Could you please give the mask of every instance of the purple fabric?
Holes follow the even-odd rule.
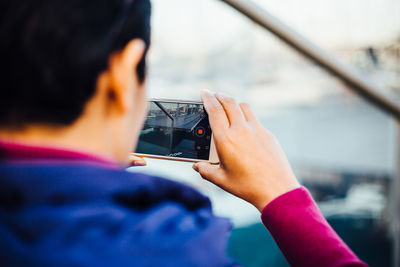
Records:
[[[76,162],[92,164],[109,168],[120,168],[120,166],[116,160],[103,156],[87,153],[89,152],[71,150],[53,147],[24,144],[7,140],[0,140],[0,152],[4,154],[3,158],[8,161],[12,161],[17,160],[20,164],[23,162],[47,163],[66,162]]]
[[[359,260],[356,256],[341,239],[331,227],[321,213],[308,191],[303,186],[278,197],[271,202],[263,209],[261,217],[264,224],[271,234],[289,263],[293,266],[322,266],[327,267],[350,266],[368,266]]]
[[[138,173],[131,173],[122,169],[108,168],[113,165],[98,157],[67,151],[61,152],[57,149],[32,147],[22,145],[4,144],[0,146],[1,159],[0,164],[0,266],[175,266],[231,266],[235,263],[225,254],[231,225],[226,219],[217,217],[213,214],[209,199],[192,188],[170,180]]]

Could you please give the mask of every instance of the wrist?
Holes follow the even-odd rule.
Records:
[[[250,203],[260,211],[260,214],[266,206],[274,200],[279,197],[287,193],[296,189],[300,188],[302,186],[298,183],[295,183],[290,186],[288,186],[284,188],[273,190],[274,191],[267,190],[271,192],[264,192],[264,194],[260,194],[260,197]]]

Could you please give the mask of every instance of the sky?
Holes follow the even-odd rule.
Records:
[[[281,18],[293,27],[304,33],[311,38],[323,43],[331,43],[335,45],[340,45],[344,43],[348,43],[352,45],[362,45],[392,38],[394,33],[400,34],[400,1],[396,0],[307,0],[300,1],[294,0],[275,0],[271,1],[259,0],[254,0],[259,4],[277,16]]]
[[[384,42],[391,40],[396,36],[400,36],[400,0],[305,0],[301,1],[295,0],[252,0],[257,4],[295,29],[318,44],[325,47],[361,46]],[[225,4],[218,0],[153,0],[153,36],[165,46],[172,46],[182,51],[190,48],[192,51],[205,46],[214,47],[218,46],[222,43],[231,41],[241,35],[248,33],[254,27],[251,23]]]

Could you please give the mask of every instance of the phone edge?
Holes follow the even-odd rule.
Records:
[[[136,153],[130,153],[131,155],[148,158],[155,159],[168,160],[184,162],[190,162],[194,163],[199,162],[208,162],[215,165],[219,164],[219,160],[214,141],[212,135],[211,139],[210,146],[209,160],[198,159],[186,158],[177,157],[173,157],[157,155],[150,154]]]

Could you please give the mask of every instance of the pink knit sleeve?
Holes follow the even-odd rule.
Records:
[[[321,213],[309,192],[303,186],[280,196],[268,204],[263,210],[261,215],[262,221],[273,237],[284,255],[291,266],[322,266],[326,267],[335,266],[368,266],[361,261],[341,239],[331,227]]]

